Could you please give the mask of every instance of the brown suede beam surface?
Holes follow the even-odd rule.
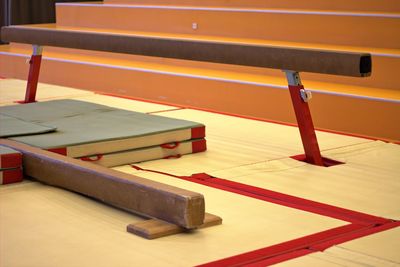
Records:
[[[3,41],[46,46],[51,46],[121,53],[170,58],[240,65],[306,72],[320,73],[347,76],[359,77],[370,76],[372,66],[370,54],[324,50],[247,44],[172,38],[142,36],[129,34],[121,34],[87,31],[80,31],[55,28],[32,26],[8,26],[2,28],[1,34]]]
[[[186,190],[120,172],[93,164],[71,158],[36,148],[10,140],[0,139],[0,144],[9,147],[22,153],[24,174],[46,184],[59,187],[86,195],[111,205],[146,217],[155,218],[189,229],[197,228],[203,224],[205,216],[205,203],[203,195]]]

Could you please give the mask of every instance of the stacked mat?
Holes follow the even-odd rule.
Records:
[[[195,122],[124,110],[77,100],[55,100],[53,101],[41,102],[19,105],[0,107],[1,137],[6,137],[13,140],[68,156],[88,161],[108,167],[162,158],[179,157],[185,154],[200,152],[206,150],[205,125]]]
[[[6,147],[0,145],[0,184],[7,184],[14,183],[22,181],[23,177],[22,168],[22,155],[21,153],[10,148]]]

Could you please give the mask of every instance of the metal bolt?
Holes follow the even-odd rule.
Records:
[[[312,99],[312,95],[311,91],[308,91],[304,89],[301,89],[300,91],[300,95],[303,101],[306,102],[310,102],[308,101]]]

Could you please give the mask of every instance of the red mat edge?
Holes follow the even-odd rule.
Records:
[[[21,166],[22,164],[22,154],[20,153],[14,152],[16,153],[12,153],[4,154],[0,155],[0,164],[1,164],[0,168],[4,169],[13,168],[17,168]]]
[[[2,184],[8,184],[17,183],[22,181],[24,177],[23,175],[23,171],[21,167],[17,168],[11,169],[5,169],[1,171],[2,173],[2,181],[0,182],[0,186]]]

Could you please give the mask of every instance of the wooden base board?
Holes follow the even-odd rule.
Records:
[[[184,232],[187,232],[188,230],[180,226],[156,219],[151,219],[137,223],[129,224],[127,227],[127,231],[147,239],[154,239]],[[222,218],[213,214],[205,213],[204,223],[196,228],[199,229],[214,226],[222,224]]]

